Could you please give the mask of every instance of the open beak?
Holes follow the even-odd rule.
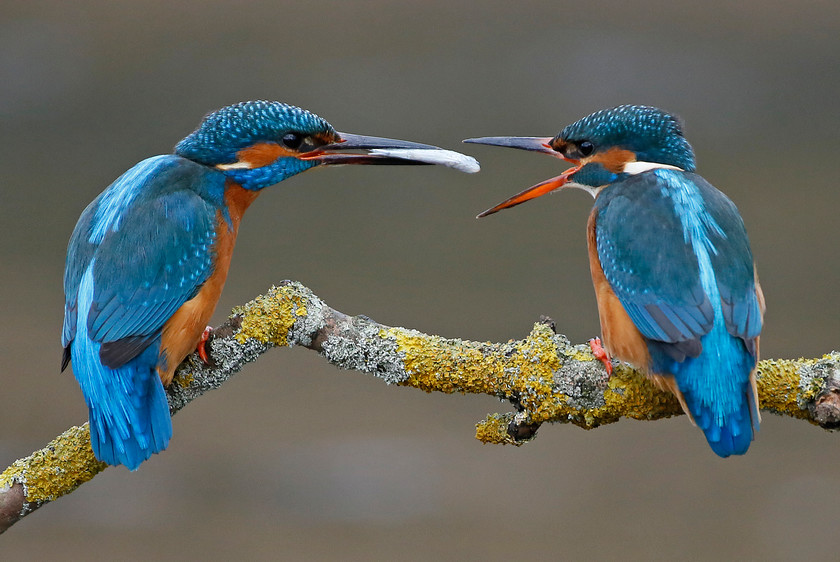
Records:
[[[575,164],[575,166],[567,170],[560,175],[537,184],[519,193],[497,205],[479,214],[477,218],[484,217],[503,209],[517,205],[563,187],[580,168],[579,162],[567,159],[560,153],[554,150],[550,145],[551,137],[482,137],[463,140],[464,143],[484,144],[533,151],[548,154]]]
[[[325,165],[361,164],[368,165],[440,165],[452,168],[468,173],[478,172],[480,168],[479,163],[472,157],[456,152],[429,145],[400,140],[343,133],[338,133],[336,142],[322,146],[311,152],[300,157],[304,160],[314,160]]]

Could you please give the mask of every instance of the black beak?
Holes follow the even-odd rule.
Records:
[[[558,157],[562,157],[549,144],[553,137],[481,137],[477,138],[464,139],[464,143],[480,144],[513,148],[544,153],[550,154]]]
[[[474,158],[460,153],[425,144],[393,139],[344,133],[338,133],[338,141],[321,147],[300,158],[306,160],[315,160],[324,165],[360,164],[365,165],[440,165],[471,173],[479,171],[479,164]]]

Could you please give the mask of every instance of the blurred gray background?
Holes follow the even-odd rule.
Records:
[[[483,172],[470,176],[439,168],[340,168],[308,173],[268,190],[247,213],[215,325],[231,310],[285,278],[300,280],[336,309],[449,337],[499,341],[524,337],[540,314],[549,314],[573,341],[581,342],[599,332],[585,249],[585,223],[592,201],[584,192],[566,192],[478,221],[474,214],[563,169],[556,160],[520,152],[459,144],[464,137],[486,135],[553,135],[566,124],[594,110],[626,102],[656,105],[683,115],[703,175],[737,202],[748,226],[769,309],[761,350],[766,358],[816,357],[839,346],[837,149],[840,145],[840,4],[834,1],[658,2],[163,2],[5,2],[0,13],[0,157],[3,165],[0,252],[0,356],[3,360],[0,452],[3,468],[88,415],[72,374],[59,374],[63,263],[67,239],[83,207],[119,175],[146,156],[167,152],[211,110],[242,99],[276,99],[307,107],[343,131],[410,139],[467,151],[482,160]],[[508,406],[488,397],[437,395],[388,386],[359,373],[335,370],[307,349],[273,350],[226,385],[176,415],[172,445],[133,473],[115,468],[13,527],[0,541],[2,559],[232,559],[344,560],[659,559],[836,559],[836,522],[840,519],[839,438],[802,422],[766,414],[759,438],[745,458],[719,460],[684,417],[652,423],[626,421],[589,432],[565,425],[544,426],[535,442],[519,449],[479,444],[473,437],[475,422]]]

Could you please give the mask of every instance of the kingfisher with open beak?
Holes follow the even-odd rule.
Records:
[[[590,269],[596,295],[605,354],[598,339],[591,343],[611,372],[608,353],[647,373],[661,387],[675,394],[687,415],[702,429],[712,450],[721,457],[746,453],[760,424],[755,375],[765,305],[743,220],[732,201],[695,172],[695,158],[677,117],[651,106],[624,105],[596,112],[569,125],[554,137],[489,137],[468,139],[464,142],[515,148],[548,154],[573,164],[558,176],[531,187],[477,216],[483,217],[561,188],[574,187],[587,191],[596,199],[587,226]]]
[[[176,368],[197,346],[205,361],[206,325],[214,311],[225,282],[243,213],[264,189],[312,168],[346,164],[438,164],[470,172],[478,172],[478,163],[470,157],[424,144],[337,132],[327,121],[304,109],[274,101],[249,101],[226,107],[207,115],[198,128],[175,146],[174,154],[155,156],[136,164],[101,193],[82,213],[69,242],[64,280],[65,304],[62,371],[70,362],[89,409],[91,443],[95,457],[112,465],[122,464],[133,470],[153,454],[166,448],[172,435],[170,413],[164,387],[171,382]]]

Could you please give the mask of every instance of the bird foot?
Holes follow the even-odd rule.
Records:
[[[613,368],[609,354],[602,345],[602,340],[598,337],[589,340],[589,344],[593,355],[596,359],[602,362],[607,372],[608,376],[611,376]]]
[[[199,356],[203,363],[208,364],[210,363],[209,357],[207,353],[206,346],[206,342],[208,341],[209,337],[213,330],[211,326],[207,326],[203,332],[200,337],[199,341],[197,345],[196,350]]]

